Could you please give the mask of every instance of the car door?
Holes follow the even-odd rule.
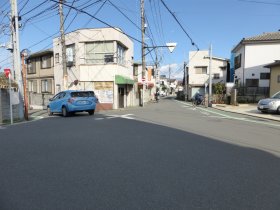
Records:
[[[59,93],[55,96],[54,96],[52,101],[51,101],[50,105],[49,105],[52,112],[61,112],[62,102],[63,104],[63,99],[66,93],[64,92],[60,92],[62,93]]]

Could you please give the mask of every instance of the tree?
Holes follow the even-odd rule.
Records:
[[[4,73],[5,72],[0,72],[0,86],[8,87],[9,85],[9,79],[7,78],[6,77]],[[16,84],[13,80],[11,86],[13,87],[17,87],[15,88],[19,87],[17,85],[17,82]]]

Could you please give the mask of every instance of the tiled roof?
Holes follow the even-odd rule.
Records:
[[[240,47],[245,44],[263,43],[280,43],[280,31],[276,31],[278,32],[269,32],[261,34],[256,36],[244,38],[232,49],[232,52],[234,52]]]
[[[278,32],[273,32],[265,33],[255,36],[242,39],[245,41],[267,41],[280,40],[280,31],[276,31]]]

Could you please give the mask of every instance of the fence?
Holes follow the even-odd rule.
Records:
[[[29,101],[28,99],[29,103],[29,108],[32,109],[46,109],[49,101],[49,99],[53,97],[53,94],[45,93],[37,93],[29,92],[28,95]]]
[[[269,87],[238,87],[237,90],[237,102],[240,103],[257,103],[260,99],[264,98],[269,97]]]

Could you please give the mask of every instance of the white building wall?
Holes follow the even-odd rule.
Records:
[[[262,44],[251,44],[243,45],[236,51],[235,56],[236,56],[241,53],[242,54],[241,63],[241,67],[235,70],[235,74],[236,78],[240,80],[241,84],[246,83],[246,79],[259,79],[259,87],[269,87],[269,80],[261,80],[260,77],[260,73],[268,73],[271,71],[267,68],[262,67],[267,64],[272,63],[276,60],[280,58],[280,42],[279,44],[273,43],[267,44],[269,43],[264,43]]]
[[[127,78],[133,79],[133,69],[132,65],[133,51],[133,42],[125,35],[111,28],[101,28],[99,29],[82,29],[69,33],[65,35],[65,42],[66,46],[68,45],[75,44],[75,65],[71,67],[67,67],[68,81],[68,86],[75,80],[82,82],[88,82],[101,81],[110,81],[114,83],[114,108],[117,108],[118,100],[118,85],[115,84],[115,75],[119,75],[129,77]],[[121,44],[127,49],[125,55],[125,63],[122,65],[114,63],[106,64],[86,64],[85,55],[85,44],[88,42],[93,42],[95,41],[113,41],[116,49],[117,43]],[[61,52],[60,37],[53,39],[53,45],[54,55],[59,52],[59,63],[54,62],[54,73],[56,89],[56,93],[61,90],[63,90],[63,77],[62,62]],[[125,105],[130,106],[134,105],[129,101],[134,101],[129,99],[125,98]],[[71,88],[83,89],[84,85],[80,85]],[[134,97],[130,92],[127,97]],[[91,84],[86,87],[88,88],[93,87]]]

